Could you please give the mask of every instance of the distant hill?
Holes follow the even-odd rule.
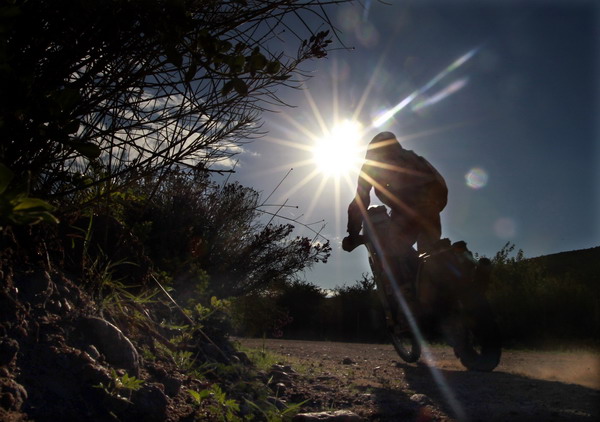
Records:
[[[546,270],[548,274],[559,276],[570,275],[583,281],[600,283],[600,246],[592,248],[551,254],[529,259],[530,261],[540,263]]]

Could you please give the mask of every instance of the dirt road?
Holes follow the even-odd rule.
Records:
[[[552,352],[504,351],[500,365],[491,373],[468,372],[460,364],[449,347],[430,347],[430,356],[417,364],[404,364],[390,345],[251,339],[239,340],[243,346],[271,351],[282,356],[285,363],[298,373],[281,393],[281,399],[294,402],[307,400],[304,408],[310,410],[327,410],[348,409],[370,420],[385,421],[572,421],[600,421],[600,354],[585,352]]]

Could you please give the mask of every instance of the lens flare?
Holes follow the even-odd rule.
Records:
[[[412,93],[391,109],[384,113],[373,121],[372,125],[375,129],[383,125],[396,114],[403,109],[419,96],[423,94],[445,77],[452,72],[463,65],[468,61],[479,51],[480,47],[476,47],[460,57],[452,63],[445,69],[437,75],[426,84]],[[459,90],[458,89],[454,89],[450,94]],[[445,97],[449,95],[448,93]]]
[[[418,111],[425,108],[435,104],[443,100],[453,94],[457,92],[466,86],[468,82],[468,78],[463,78],[458,80],[447,86],[447,87],[428,98],[418,102],[412,106],[412,111]]]
[[[479,189],[485,187],[488,181],[488,175],[486,171],[480,168],[472,168],[465,176],[467,186],[473,189]]]

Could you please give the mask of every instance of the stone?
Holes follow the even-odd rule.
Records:
[[[170,376],[166,376],[160,380],[164,387],[164,391],[167,396],[171,397],[175,397],[180,391],[182,384],[182,380],[175,377]]]
[[[307,413],[301,413],[296,415],[292,420],[294,422],[362,422],[366,420],[358,415],[350,411],[346,410],[338,410],[336,411],[319,412]]]
[[[139,356],[136,349],[128,338],[124,335],[120,329],[103,319],[95,317],[81,317],[79,325],[83,332],[84,337],[101,352],[109,363],[119,368],[127,370],[129,375],[139,376]]]
[[[19,344],[16,340],[9,338],[0,339],[0,366],[9,365],[13,362],[19,349]]]
[[[0,406],[7,410],[14,410],[19,411],[27,399],[28,395],[26,390],[22,385],[11,379],[5,379],[0,380]]]
[[[279,396],[284,395],[286,391],[287,387],[284,383],[278,382],[280,383],[272,384],[270,386],[273,391]]]
[[[141,420],[148,422],[160,422],[165,421],[167,417],[168,399],[158,384],[147,384],[133,394],[132,400],[135,406],[136,410]]]
[[[414,394],[410,396],[410,400],[421,405],[427,405],[431,403],[430,399],[425,395],[423,394]]]

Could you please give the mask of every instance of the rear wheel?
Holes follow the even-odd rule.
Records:
[[[454,350],[456,355],[465,367],[470,370],[477,371],[490,372],[499,364],[501,355],[501,339],[499,327],[495,321],[493,312],[487,300],[482,294],[471,292],[464,302],[463,316],[462,320],[463,326],[454,346]]]
[[[392,343],[395,349],[398,354],[405,362],[412,363],[416,362],[420,358],[421,352],[421,346],[419,342],[416,338],[411,332],[397,333],[391,332],[391,337]]]

